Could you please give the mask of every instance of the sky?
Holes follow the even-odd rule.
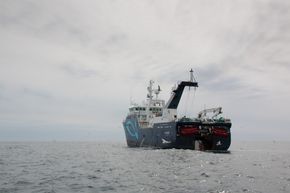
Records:
[[[290,2],[283,0],[185,0],[128,0],[124,1],[118,0],[41,0],[0,0],[0,141],[38,140],[92,140],[125,141],[122,123],[127,114],[130,101],[141,102],[146,98],[148,81],[152,79],[161,86],[162,92],[159,98],[169,99],[172,86],[178,81],[190,79],[188,72],[192,67],[199,86],[195,93],[186,89],[178,111],[179,115],[196,116],[201,109],[222,106],[225,117],[232,119],[232,140],[290,140],[290,15]]]

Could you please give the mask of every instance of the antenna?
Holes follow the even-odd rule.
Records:
[[[196,80],[193,75],[193,69],[191,67],[190,74],[190,81],[193,82],[193,81],[196,82]]]
[[[151,100],[153,96],[152,97],[153,87],[152,89],[154,81],[152,80],[149,81],[149,86],[147,88],[148,92],[147,97],[148,98]]]
[[[191,67],[190,74],[190,81],[193,82],[193,71]]]
[[[158,85],[158,89],[154,89],[154,92],[156,96],[156,100],[157,99],[159,94],[161,91],[160,85]]]

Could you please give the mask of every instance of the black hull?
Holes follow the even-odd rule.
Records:
[[[160,123],[154,124],[152,128],[141,128],[138,123],[137,118],[133,115],[127,117],[123,124],[126,136],[127,143],[128,147],[148,147],[166,149],[171,148],[184,149],[188,149],[218,151],[227,151],[230,146],[231,142],[231,132],[230,134],[231,123],[224,123],[226,122],[219,123],[215,122],[211,123],[204,123],[199,121],[193,122],[170,122]],[[198,130],[193,130],[194,128],[198,128]],[[218,127],[217,131],[213,130]]]

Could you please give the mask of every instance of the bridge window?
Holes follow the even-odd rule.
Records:
[[[133,109],[133,110],[138,111],[143,111],[147,110],[143,107],[136,107],[134,108]]]

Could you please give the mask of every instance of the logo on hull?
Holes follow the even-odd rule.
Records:
[[[168,141],[162,138],[162,144],[168,144],[172,142],[170,141]]]
[[[138,136],[138,129],[137,122],[134,120],[128,119],[124,124],[124,126],[131,137],[133,137],[137,139],[137,141],[139,137]]]

